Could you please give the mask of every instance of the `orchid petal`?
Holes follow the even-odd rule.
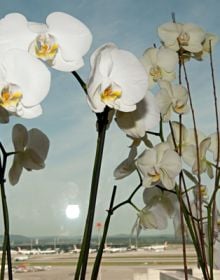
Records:
[[[20,124],[15,124],[12,131],[12,140],[14,145],[15,151],[19,151],[22,152],[27,144],[28,140],[28,134],[27,130],[24,126]]]
[[[163,157],[161,160],[160,164],[161,168],[165,168],[168,175],[173,178],[174,177],[175,177],[180,173],[181,169],[181,161],[179,156],[176,152],[171,150],[166,150]]]
[[[28,22],[27,25],[28,23],[28,27],[32,32],[40,34],[48,32],[48,26],[46,24],[33,22]]]
[[[179,45],[178,44],[177,39],[182,29],[182,24],[169,22],[158,27],[158,34],[163,43],[167,46],[173,49],[173,50],[177,50],[179,49]]]
[[[8,123],[9,121],[9,113],[8,112],[4,107],[0,106],[0,123],[4,124],[2,123]]]
[[[209,150],[213,153],[213,157],[214,161],[220,160],[218,158],[218,143],[220,143],[220,134],[219,136],[216,132],[209,135],[209,136],[211,139],[211,143],[209,147]]]
[[[170,96],[166,90],[167,89],[162,89],[157,93],[156,97],[157,103],[160,109],[161,114],[164,121],[168,121],[170,119],[171,113],[171,103],[172,101]]]
[[[157,159],[157,155],[155,150],[153,149],[149,149],[151,150],[145,150],[138,158],[136,162],[138,169],[142,172],[144,176],[147,175],[148,171],[151,169],[154,164],[156,164]]]
[[[35,37],[34,33],[31,32],[28,27],[26,18],[22,15],[17,13],[13,13],[6,15],[0,22],[0,53],[3,53],[11,49],[17,48],[18,49],[22,49],[27,51],[30,43],[34,38]]]
[[[166,72],[172,72],[174,71],[176,66],[178,62],[178,57],[177,53],[170,49],[166,48],[160,48],[158,52],[158,56],[157,61],[158,59],[158,65],[162,67]]]
[[[116,180],[121,179],[128,176],[129,175],[133,172],[136,168],[134,161],[134,160],[137,155],[137,148],[136,146],[132,146],[129,154],[128,158],[119,164],[119,165],[114,171],[114,176]]]
[[[174,188],[175,186],[175,180],[169,176],[169,175],[166,171],[166,170],[161,168],[160,176],[161,182],[166,189],[170,190]]]
[[[201,28],[194,24],[191,23],[185,24],[184,23],[183,28],[184,32],[188,33],[190,37],[190,41],[188,45],[183,48],[191,52],[197,52],[202,51],[203,47],[202,46],[202,42],[204,41],[205,37],[205,33]]]
[[[29,171],[34,170],[39,170],[44,168],[45,166],[44,162],[37,152],[33,150],[28,148],[23,155],[22,163],[23,167]]]
[[[159,114],[159,110],[155,101],[155,99],[153,95],[149,92],[148,93],[144,99],[140,101],[137,105],[137,109],[135,111],[131,112],[122,112],[118,111],[116,115],[116,121],[118,125],[125,133],[133,138],[140,138],[144,137],[145,133],[159,123],[160,116]]]
[[[152,188],[145,188],[143,194],[143,199],[144,203],[148,206],[152,206],[153,202],[154,204],[156,200],[157,201],[161,198],[162,194],[162,191],[158,188],[154,187]]]
[[[82,22],[75,18],[65,13],[59,12],[54,12],[49,15],[46,20],[48,27],[48,32],[56,38],[60,48],[62,57],[64,61],[72,61],[77,60],[87,53],[90,47],[92,40],[92,36],[90,30]]]
[[[164,142],[157,144],[155,147],[155,148],[157,152],[157,162],[161,162],[164,157],[164,155],[167,150],[169,151],[170,149],[169,144],[165,142]]]
[[[50,73],[44,64],[37,59],[26,52],[19,50],[14,49],[7,52],[2,60],[2,64],[5,68],[5,80],[10,83],[15,84],[21,88],[22,94],[22,99],[21,101],[23,105],[27,107],[31,107],[37,105],[45,98],[48,93],[50,85]]]
[[[36,153],[41,159],[43,162],[46,158],[48,153],[49,147],[49,140],[47,136],[41,131],[35,128],[29,131],[29,136],[27,146],[27,148],[36,152]]]
[[[148,84],[147,79],[146,73],[143,67],[136,57],[131,53],[127,51],[118,49],[113,49],[111,53],[114,64],[110,77],[116,84],[120,85],[123,93],[121,98],[121,102],[123,102],[127,105],[132,105],[133,103],[137,103],[142,100],[146,93]]]
[[[33,107],[25,107],[21,105],[20,111],[19,108],[17,112],[17,113],[20,117],[28,119],[34,118],[40,116],[42,113],[42,109],[41,105],[37,105]]]
[[[14,157],[13,163],[9,171],[9,180],[11,185],[16,185],[18,182],[22,172],[23,167],[22,167],[20,159],[20,155],[18,154],[17,153]]]
[[[187,146],[182,148],[182,157],[185,163],[189,165],[190,166],[192,166],[195,160],[196,156],[196,146],[194,145],[189,145]]]
[[[203,140],[202,141],[199,146],[200,150],[200,157],[203,158],[204,158],[206,153],[210,146],[211,142],[211,138],[209,137],[208,137]]]
[[[147,49],[146,49],[143,55],[140,60],[144,66],[146,70],[147,74],[148,73],[151,67],[157,65],[157,55],[158,49],[154,48],[149,48]]]
[[[162,208],[160,205],[155,205],[157,206],[153,206],[149,209],[144,208],[139,215],[140,219],[140,223],[143,228],[148,229],[157,229],[161,230],[166,228],[167,226],[167,217]]]
[[[74,59],[70,61],[65,61],[62,56],[60,52],[58,52],[55,57],[52,64],[51,63],[51,67],[57,70],[67,72],[71,72],[77,70],[82,67],[83,67],[84,63],[82,57],[79,57]]]

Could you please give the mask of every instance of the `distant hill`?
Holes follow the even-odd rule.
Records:
[[[73,246],[73,244],[81,244],[82,236],[73,236],[75,237],[67,236],[40,236],[30,237],[19,235],[10,235],[11,243],[12,248],[15,248],[19,246],[26,247],[31,247],[29,246],[38,247],[53,247],[57,246],[57,247],[66,245],[67,246]],[[138,246],[142,246],[154,244],[160,244],[166,241],[169,243],[180,243],[181,241],[176,240],[173,235],[148,236],[147,235],[138,237]],[[134,238],[130,239],[130,235],[124,234],[118,234],[116,235],[112,235],[107,237],[107,243],[116,245],[128,246],[132,244],[136,244],[136,239]],[[97,246],[98,242],[98,237],[93,235],[91,242],[91,246]],[[3,243],[3,237],[4,236],[0,235],[0,247]]]

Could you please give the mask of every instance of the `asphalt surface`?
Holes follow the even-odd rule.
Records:
[[[148,280],[147,272],[149,268],[170,269],[178,269],[183,267],[183,264],[181,247],[177,247],[175,248],[171,248],[161,252],[149,251],[144,250],[119,253],[106,253],[104,254],[98,280]],[[63,253],[65,254],[41,255],[34,255],[29,257],[28,260],[16,262],[13,263],[14,271],[14,280],[73,280],[78,254]],[[195,253],[190,246],[187,251],[188,259],[188,263],[190,267],[196,267],[196,260]],[[89,265],[86,280],[92,279],[90,278],[93,263],[95,258],[95,254],[91,254],[89,258]]]

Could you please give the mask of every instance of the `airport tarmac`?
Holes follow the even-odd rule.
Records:
[[[115,253],[104,253],[98,280],[144,280],[153,280],[147,277],[148,269],[182,269],[183,264],[181,247],[175,247],[159,252],[155,252],[151,250],[143,250]],[[39,255],[30,256],[28,260],[16,262],[13,263],[14,271],[14,280],[68,280],[73,279],[78,256],[78,254],[63,253],[65,254]],[[196,267],[196,257],[194,251],[190,246],[187,251],[189,268]],[[86,280],[91,279],[91,275],[92,265],[95,258],[95,254],[91,254],[89,257],[89,262]]]

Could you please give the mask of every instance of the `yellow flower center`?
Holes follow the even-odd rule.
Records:
[[[185,104],[184,104],[181,102],[177,102],[174,107],[174,111],[179,114],[185,113],[184,112],[185,108]]]
[[[150,72],[149,72],[152,77],[154,82],[156,82],[160,79],[162,78],[162,72],[160,67],[158,66],[153,66],[155,67],[151,67]]]
[[[202,196],[206,196],[207,195],[207,191],[205,186],[200,186],[200,192]]]
[[[35,55],[39,58],[45,61],[54,59],[58,51],[58,47],[59,47],[55,40],[55,39],[53,36],[45,34],[38,36],[35,41]]]
[[[122,92],[119,90],[113,90],[112,86],[111,85],[107,87],[101,94],[101,100],[104,102],[109,102],[114,101],[119,98],[121,97]]]
[[[14,90],[9,88],[11,87],[7,86],[2,89],[0,97],[0,105],[5,108],[7,109],[8,108],[16,107],[20,101],[22,97],[22,93],[18,91],[12,91]]]
[[[181,32],[177,39],[178,39],[179,44],[182,46],[188,46],[188,45],[190,38],[189,34],[185,32]]]
[[[148,173],[148,176],[152,179],[150,180],[154,183],[159,181],[160,179],[160,175],[154,168],[154,170]]]

